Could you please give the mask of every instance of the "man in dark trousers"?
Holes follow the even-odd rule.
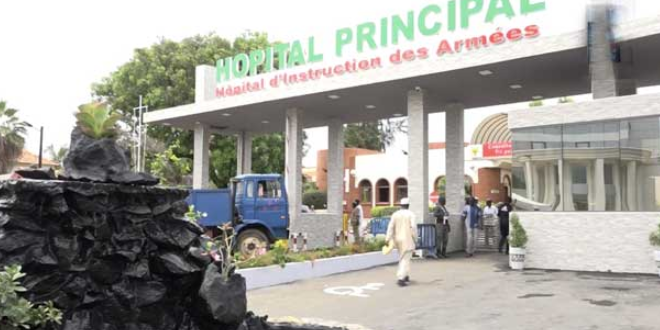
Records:
[[[506,202],[501,205],[498,210],[499,223],[500,227],[501,237],[498,249],[499,253],[503,253],[504,244],[506,246],[506,254],[510,253],[509,252],[508,235],[509,237],[509,214],[513,211],[512,200],[510,197],[507,197]]]
[[[447,253],[447,248],[449,236],[451,229],[449,222],[449,218],[450,214],[446,208],[446,201],[445,197],[440,197],[435,207],[434,211],[434,215],[436,222],[437,251],[437,256],[440,258],[448,258]]]

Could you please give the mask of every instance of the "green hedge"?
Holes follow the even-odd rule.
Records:
[[[371,210],[371,214],[372,218],[376,218],[389,217],[401,208],[397,207],[388,206],[382,207],[378,206],[380,207],[376,207]]]
[[[315,209],[326,209],[327,201],[327,193],[323,192],[316,191],[312,192],[308,192],[303,195],[303,204],[314,208]]]

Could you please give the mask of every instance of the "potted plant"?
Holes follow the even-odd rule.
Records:
[[[120,134],[117,123],[121,119],[120,115],[114,112],[106,105],[102,103],[93,103],[80,106],[79,112],[75,114],[77,120],[76,125],[71,135],[70,149],[63,161],[64,172],[62,176],[66,180],[112,183],[146,185],[153,185],[158,184],[158,179],[148,174],[142,173],[136,173],[131,170],[130,153],[116,142]]]
[[[658,273],[660,276],[660,225],[659,223],[658,228],[658,229],[651,233],[649,239],[651,245],[655,247],[654,255],[655,257],[655,261],[658,269]]]
[[[510,247],[510,267],[514,270],[523,270],[525,261],[526,253],[526,246],[528,239],[525,229],[523,227],[517,214],[513,214],[511,218],[511,226],[512,228],[509,239]]]

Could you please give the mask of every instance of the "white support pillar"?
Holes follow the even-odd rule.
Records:
[[[616,197],[615,202],[615,211],[622,211],[622,193],[621,176],[621,172],[620,174],[621,169],[618,161],[612,165],[613,169],[612,171]]]
[[[291,108],[286,111],[286,128],[285,165],[286,187],[288,195],[290,227],[295,230],[301,215],[302,197],[302,169],[303,147],[303,135],[302,110],[295,108]]]
[[[209,187],[209,146],[211,134],[210,129],[207,125],[200,124],[196,124],[194,131],[193,178],[193,189],[205,189]],[[195,102],[200,103],[211,100],[215,97],[215,67],[204,65],[196,67],[195,88]]]
[[[637,204],[638,206],[637,199],[637,161],[629,161],[626,167],[627,168],[626,189],[626,193],[628,209],[627,211],[638,211]]]
[[[215,98],[216,82],[216,70],[213,66],[203,65],[196,67],[195,94],[195,103],[199,103],[211,100]]]
[[[526,197],[530,200],[535,201],[534,191],[533,189],[535,185],[534,184],[534,168],[532,163],[531,160],[527,160],[526,162],[525,160],[525,173],[526,193]]]
[[[613,41],[611,40],[610,31],[612,24],[608,11],[611,8],[608,0],[597,0],[589,7],[590,23],[590,37],[591,43],[589,48],[591,77],[593,98],[596,99],[619,96],[637,94],[637,89],[636,82],[632,76],[632,52],[622,46],[620,50],[621,63],[616,63],[613,61],[612,46]]]
[[[594,177],[595,211],[606,211],[606,197],[605,174],[605,163],[604,159],[596,159],[595,162]]]
[[[562,177],[562,184],[564,191],[562,195],[562,199],[564,204],[563,212],[564,211],[570,212],[575,211],[575,206],[573,198],[573,186],[572,169],[572,165],[567,161],[562,161],[563,174]]]
[[[250,133],[245,131],[241,131],[237,136],[237,175],[248,174],[252,174],[252,137]]]
[[[425,91],[409,91],[407,96],[408,100],[408,141],[409,145],[408,150],[408,196],[410,200],[410,210],[416,215],[418,223],[427,223],[432,220],[429,214],[429,190],[428,177],[429,173],[428,162],[428,105],[425,99]],[[392,182],[393,195],[396,196],[395,189],[395,182]],[[396,203],[401,201],[392,201]]]
[[[333,214],[343,214],[344,189],[344,125],[339,119],[334,119],[329,122],[328,129],[328,146],[327,169],[327,179],[328,213]],[[348,206],[353,201],[346,201]],[[350,180],[350,176],[347,178]]]
[[[446,120],[446,138],[446,152],[445,156],[446,172],[446,193],[447,207],[449,212],[454,215],[460,214],[465,203],[465,194],[464,190],[465,178],[465,149],[464,142],[465,138],[464,127],[464,106],[461,104],[452,104],[445,108]]]
[[[196,124],[194,132],[194,148],[193,171],[193,189],[205,189],[209,187],[209,147],[211,134],[210,129],[207,125],[200,124]]]

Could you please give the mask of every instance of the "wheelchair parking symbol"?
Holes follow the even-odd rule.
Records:
[[[344,296],[350,296],[355,297],[366,298],[371,297],[364,291],[377,291],[381,289],[384,285],[383,283],[370,283],[364,286],[343,286],[328,288],[324,290],[324,293],[328,294]]]

